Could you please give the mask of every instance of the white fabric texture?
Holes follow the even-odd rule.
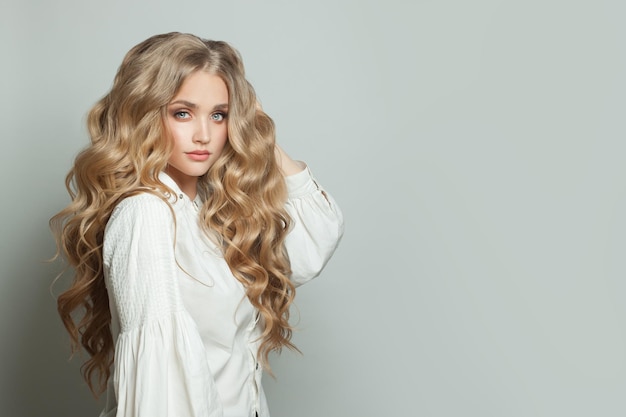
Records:
[[[147,193],[126,198],[117,205],[105,229],[103,252],[105,279],[109,295],[115,351],[113,374],[108,383],[107,400],[100,417],[236,417],[249,416],[270,417],[261,382],[262,372],[257,362],[258,339],[263,329],[256,310],[246,297],[243,285],[234,277],[216,244],[202,232],[198,222],[199,198],[192,202],[168,175],[161,173],[159,179],[175,193],[163,198]],[[319,274],[335,250],[343,233],[343,216],[332,197],[319,187],[307,168],[301,172],[285,178],[289,196],[285,207],[294,222],[285,243],[290,258],[293,284],[301,285]]]

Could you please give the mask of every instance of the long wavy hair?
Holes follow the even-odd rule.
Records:
[[[117,73],[111,90],[89,112],[87,122],[91,143],[77,155],[73,166],[66,178],[66,186],[72,202],[49,221],[57,243],[56,257],[63,257],[74,272],[72,284],[58,298],[58,311],[70,336],[72,353],[84,348],[90,357],[82,366],[83,375],[94,395],[102,393],[111,374],[114,350],[108,296],[104,281],[102,250],[105,227],[113,210],[122,199],[142,192],[165,193],[169,190],[157,177],[165,168],[173,146],[164,122],[167,106],[188,76],[197,71],[206,71],[219,76],[226,84],[229,96],[228,139],[220,157],[199,180],[198,191],[204,202],[200,215],[201,224],[207,233],[216,234],[221,242],[224,257],[235,277],[245,286],[249,300],[260,313],[264,323],[258,358],[268,370],[268,354],[274,350],[279,351],[284,347],[295,348],[291,341],[292,328],[289,323],[289,307],[295,295],[295,289],[289,278],[291,270],[284,242],[291,221],[285,209],[286,185],[274,157],[275,131],[273,120],[258,108],[254,90],[245,77],[243,64],[239,53],[225,42],[205,40],[189,34],[170,33],[154,36],[135,46],[126,55]]]

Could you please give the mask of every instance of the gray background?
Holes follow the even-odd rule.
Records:
[[[99,410],[77,372],[80,357],[68,363],[67,341],[48,288],[57,268],[41,262],[54,251],[46,220],[69,201],[62,182],[76,153],[86,144],[85,112],[108,88],[126,50],[152,34],[176,30],[229,41],[243,53],[248,73],[266,109],[277,121],[280,144],[294,157],[306,160],[343,208],[347,221],[345,240],[321,278],[302,288],[298,299],[299,329],[294,339],[305,355],[287,353],[273,360],[277,380],[265,379],[273,416],[626,416],[626,264],[626,202],[624,150],[626,8],[623,2],[603,0],[449,1],[150,1],[4,1],[0,7],[0,105],[2,200],[0,215],[0,413],[4,416],[96,416]]]

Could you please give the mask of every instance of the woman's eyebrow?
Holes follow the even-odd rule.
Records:
[[[197,104],[190,102],[186,100],[177,100],[168,104],[171,105],[169,106],[180,104],[184,105],[184,106],[192,109],[196,109],[198,106]],[[228,103],[221,103],[223,104],[218,104],[213,107],[213,110],[227,110],[228,108]]]
[[[194,103],[184,100],[177,100],[168,104],[171,106],[172,105],[181,104],[185,106],[193,109],[197,108],[197,105]]]

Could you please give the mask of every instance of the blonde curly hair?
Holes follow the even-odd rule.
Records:
[[[188,76],[199,70],[219,76],[227,86],[229,97],[228,140],[219,158],[199,180],[198,191],[204,202],[200,215],[202,227],[220,239],[224,256],[234,275],[245,286],[249,300],[260,312],[265,326],[260,344],[259,359],[268,370],[268,356],[271,351],[295,346],[290,342],[292,331],[289,321],[289,308],[296,292],[289,278],[291,269],[284,242],[291,221],[285,209],[286,185],[274,156],[275,130],[273,120],[258,108],[254,90],[245,77],[243,64],[239,53],[225,42],[205,40],[189,34],[170,33],[154,36],[135,46],[126,55],[117,73],[111,90],[89,112],[87,121],[91,144],[79,153],[65,181],[72,202],[49,221],[57,243],[57,257],[64,257],[75,273],[71,287],[58,296],[58,311],[70,336],[73,353],[83,347],[90,357],[82,366],[83,375],[94,395],[102,393],[110,376],[114,350],[108,296],[104,281],[102,253],[104,230],[112,211],[122,199],[146,191],[161,196],[169,191],[157,176],[165,168],[173,147],[164,123],[167,106]]]

